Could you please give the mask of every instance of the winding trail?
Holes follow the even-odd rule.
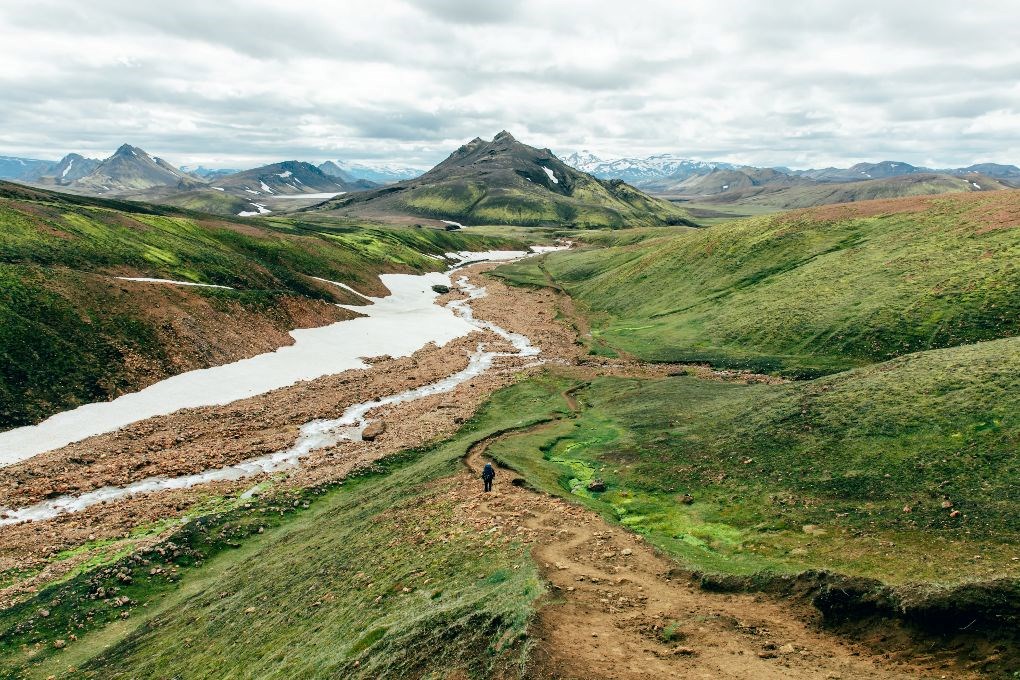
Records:
[[[642,680],[657,678],[872,679],[879,680],[946,677],[902,659],[890,659],[817,628],[818,613],[806,605],[748,594],[721,594],[705,592],[679,574],[676,565],[636,535],[608,523],[593,512],[553,496],[510,483],[511,470],[503,469],[491,494],[479,493],[471,512],[496,525],[511,517],[523,517],[523,525],[532,531],[534,556],[551,589],[531,634],[536,644],[527,678]],[[496,434],[473,445],[467,453],[464,484],[476,485],[489,446],[504,438],[553,428],[566,415],[519,430]],[[570,389],[562,395],[572,412],[577,410],[576,401]]]

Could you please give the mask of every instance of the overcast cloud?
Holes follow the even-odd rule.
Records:
[[[102,158],[126,141],[180,164],[239,167],[285,159],[375,159],[428,167],[474,136],[490,137],[505,127],[524,141],[562,154],[584,148],[606,157],[672,152],[697,158],[802,168],[892,159],[945,168],[983,161],[1020,163],[1020,6],[1013,0],[928,0],[629,2],[438,0],[343,2],[243,0],[3,0],[0,11],[0,154],[56,158],[71,150]]]

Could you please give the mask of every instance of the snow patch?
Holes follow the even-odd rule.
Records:
[[[550,179],[554,184],[558,184],[559,182],[554,173],[551,169],[547,167],[543,167],[543,169]]]
[[[68,164],[66,168],[63,171],[61,175],[62,178],[66,177],[68,173],[71,169],[74,163],[74,159],[71,159]]]
[[[465,226],[458,222],[447,220],[439,220],[442,222],[449,225],[455,226],[461,228],[465,228],[463,227]]]
[[[275,196],[275,199],[328,199],[347,192],[336,192],[334,193],[303,193],[295,195],[287,195],[283,194]]]
[[[266,185],[264,181],[260,181],[261,189],[265,192],[269,194],[273,194],[274,193],[271,188]]]
[[[226,191],[222,188],[213,186],[212,189],[223,192],[224,191]]]
[[[232,287],[212,284],[207,284],[185,281],[173,280],[157,278],[139,277],[118,277],[116,279],[135,282],[141,282],[160,283],[185,286],[190,286],[214,288],[227,289],[233,289]]]
[[[971,183],[975,188],[980,189],[981,189],[981,187],[978,183],[974,182],[971,182]]]
[[[267,214],[271,213],[272,211],[268,209],[265,205],[257,203],[251,203],[251,205],[256,208],[256,211],[242,211],[238,213],[238,216],[246,217]]]
[[[259,192],[249,189],[245,188],[244,191],[254,195],[259,195]]]
[[[291,177],[293,173],[290,171],[286,171],[282,173],[278,173],[277,176],[285,179]]]

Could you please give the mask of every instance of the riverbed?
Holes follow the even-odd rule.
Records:
[[[353,369],[368,368],[365,358],[378,356],[407,357],[431,342],[441,346],[478,328],[452,308],[437,305],[433,285],[451,285],[449,273],[430,273],[422,275],[389,274],[379,277],[392,294],[378,298],[365,296],[370,305],[341,305],[365,316],[317,328],[292,330],[294,344],[238,362],[179,374],[139,391],[105,402],[92,403],[55,415],[38,424],[0,433],[0,468],[96,435],[112,432],[132,423],[184,409],[225,404],[308,380]],[[496,251],[485,253],[458,253],[449,259],[468,261],[515,259],[528,254],[520,251]]]

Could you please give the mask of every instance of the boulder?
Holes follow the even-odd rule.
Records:
[[[600,479],[594,479],[589,482],[586,487],[588,491],[593,492],[602,492],[606,491],[606,485],[604,481]]]
[[[384,421],[378,420],[372,422],[367,425],[362,434],[362,440],[371,442],[374,441],[386,431],[386,425]]]

